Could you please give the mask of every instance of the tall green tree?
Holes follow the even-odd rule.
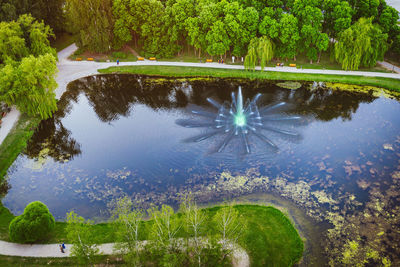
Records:
[[[285,58],[295,58],[297,54],[297,50],[299,43],[300,38],[300,34],[298,28],[298,19],[291,14],[284,13],[280,21],[280,27],[279,42],[277,45],[277,56]]]
[[[294,15],[298,18],[299,22],[300,33],[301,39],[300,44],[302,45],[299,46],[301,51],[305,51],[307,58],[312,62],[318,59],[318,53],[322,52],[327,50],[329,41],[327,34],[322,32],[322,28],[323,14],[319,6],[319,0],[295,0],[293,10]]]
[[[0,64],[4,64],[6,60],[19,61],[24,57],[31,55],[37,56],[49,53],[56,56],[56,50],[50,47],[49,37],[54,36],[50,27],[41,22],[39,22],[29,15],[21,15],[17,21],[5,22],[0,22]]]
[[[383,34],[378,25],[372,25],[372,18],[367,19],[365,18],[360,18],[358,22],[353,25],[348,29],[339,34],[338,41],[335,45],[335,56],[337,61],[342,64],[342,68],[346,70],[357,70],[362,65],[370,67],[376,65],[376,61],[382,59],[387,48],[387,34]]]
[[[162,205],[161,209],[154,207],[148,210],[148,212],[151,217],[153,221],[153,226],[151,231],[151,235],[152,239],[156,242],[157,246],[162,249],[169,250],[175,249],[176,239],[176,235],[181,227],[180,221],[178,220],[177,216],[174,216],[174,211],[171,206],[166,205]]]
[[[38,116],[43,119],[49,118],[57,109],[57,104],[54,91],[57,86],[54,77],[57,70],[55,57],[51,54],[47,54],[36,57],[32,56],[23,58],[20,63],[11,63],[0,69],[0,100],[10,105],[16,105],[21,112],[25,112],[30,115],[34,116]]]
[[[127,197],[125,197],[119,200],[118,200],[115,208],[113,211],[114,223],[116,231],[116,235],[118,240],[114,247],[119,251],[123,252],[125,261],[130,265],[135,266],[139,266],[140,256],[140,250],[141,248],[139,239],[139,235],[142,230],[142,226],[141,226],[144,214],[141,210],[134,209],[132,201]]]
[[[8,21],[17,20],[20,15],[26,14],[30,14],[39,21],[44,21],[48,25],[56,32],[60,32],[65,30],[65,20],[63,12],[63,7],[65,0],[0,0],[0,21]]]
[[[347,1],[343,0],[324,0],[322,4],[322,9],[324,14],[323,27],[323,32],[327,33],[331,38],[336,38],[338,33],[350,27],[351,26],[353,11],[350,5]]]
[[[77,46],[81,48],[96,52],[104,52],[110,50],[114,43],[113,29],[114,25],[114,20],[112,12],[112,0],[87,0],[83,1],[77,0],[66,0],[65,7],[65,13],[69,30],[77,36]]]
[[[67,214],[67,225],[66,230],[68,239],[73,245],[71,249],[71,255],[75,257],[78,263],[86,266],[94,263],[94,257],[100,252],[96,244],[96,237],[94,232],[90,228],[93,222],[89,220],[86,220],[72,211]]]
[[[219,20],[217,20],[211,27],[210,31],[207,34],[206,38],[208,42],[207,51],[211,56],[222,56],[223,55],[229,50],[231,42],[230,38],[228,36],[225,26],[223,22]]]

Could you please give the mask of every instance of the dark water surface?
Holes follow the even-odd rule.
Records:
[[[396,100],[377,96],[372,91],[368,93],[334,90],[334,86],[327,83],[319,87],[311,83],[304,83],[296,90],[282,88],[275,82],[232,79],[161,79],[131,75],[105,75],[83,78],[71,83],[59,102],[59,109],[53,118],[42,122],[29,144],[26,152],[18,157],[9,171],[10,189],[2,203],[15,214],[20,214],[29,202],[39,200],[45,203],[58,220],[64,219],[66,212],[73,210],[85,217],[100,220],[109,217],[107,205],[114,199],[127,195],[143,205],[165,203],[177,205],[181,193],[192,192],[199,201],[205,203],[242,196],[252,193],[270,192],[290,200],[316,220],[328,222],[333,227],[326,235],[327,240],[323,245],[328,255],[337,262],[352,240],[360,245],[357,260],[363,260],[372,249],[380,256],[371,263],[377,263],[386,258],[399,263],[400,222],[400,103]],[[259,108],[286,101],[286,108],[276,110],[275,116],[302,116],[300,121],[276,122],[276,127],[300,133],[300,138],[295,138],[269,131],[263,133],[280,149],[274,152],[270,146],[253,135],[248,136],[251,154],[244,154],[240,138],[234,138],[221,153],[213,153],[225,138],[223,133],[199,142],[185,142],[188,138],[204,133],[205,128],[185,128],[174,123],[180,119],[193,119],[192,109],[201,109],[211,112],[217,112],[206,100],[209,96],[218,102],[231,101],[231,93],[237,91],[241,85],[244,100],[260,93]],[[201,122],[208,118],[196,118]]]
[[[298,90],[283,89],[273,83],[256,81],[211,79],[167,80],[125,75],[112,75],[83,78],[71,84],[59,103],[59,110],[53,118],[42,122],[29,145],[26,153],[17,159],[9,172],[11,189],[2,202],[15,214],[19,214],[30,201],[39,200],[45,203],[58,220],[64,218],[67,211],[73,209],[81,215],[94,218],[106,216],[106,204],[112,199],[126,194],[130,196],[150,194],[146,200],[152,200],[151,194],[178,193],[180,187],[193,183],[207,183],[223,172],[244,175],[249,168],[266,177],[289,176],[294,179],[302,177],[312,180],[324,179],[336,185],[330,189],[334,199],[336,190],[342,188],[363,198],[365,194],[357,185],[356,181],[361,179],[367,183],[375,182],[377,177],[385,180],[398,166],[399,156],[397,152],[400,130],[400,104],[395,100],[375,97],[369,94],[344,92],[321,89],[309,90],[310,84],[305,84]],[[222,153],[213,153],[213,148],[223,137],[217,136],[198,143],[187,143],[182,141],[201,132],[201,129],[186,129],[175,124],[175,120],[191,117],[189,110],[194,104],[213,111],[213,107],[205,100],[208,96],[219,101],[230,100],[230,93],[237,90],[242,85],[244,99],[253,97],[257,93],[264,94],[259,101],[260,106],[286,101],[289,105],[284,114],[301,114],[305,120],[298,125],[281,125],[286,129],[294,129],[301,134],[301,140],[294,140],[266,131],[266,135],[280,148],[276,154],[257,138],[250,138],[251,154],[243,156],[240,150],[240,143],[233,140]]]

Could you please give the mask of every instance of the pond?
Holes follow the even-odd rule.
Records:
[[[39,200],[45,203],[58,220],[64,219],[67,211],[74,210],[84,217],[100,220],[109,217],[107,205],[117,198],[128,195],[145,208],[151,203],[177,205],[183,193],[192,192],[199,201],[204,203],[223,200],[258,192],[273,192],[292,201],[316,220],[329,222],[332,228],[328,234],[327,251],[340,255],[352,239],[358,242],[366,255],[368,249],[377,250],[382,259],[385,255],[393,262],[400,253],[394,243],[399,244],[400,160],[400,104],[397,100],[381,96],[373,88],[362,88],[328,83],[284,83],[255,80],[190,78],[186,79],[170,79],[131,75],[99,75],[80,79],[71,83],[59,102],[59,109],[53,118],[43,121],[30,142],[25,153],[20,155],[9,170],[9,183],[11,188],[2,203],[15,214],[20,214],[29,202]],[[185,128],[175,122],[188,119],[199,119],[191,111],[200,109],[205,112],[217,112],[207,99],[212,97],[217,103],[231,102],[231,92],[236,93],[240,86],[244,100],[251,99],[258,93],[262,94],[256,103],[263,107],[285,102],[284,108],[276,110],[271,116],[301,116],[299,121],[277,121],[277,128],[300,134],[295,137],[266,130],[263,134],[277,146],[277,151],[254,135],[249,135],[248,141],[251,153],[244,153],[240,138],[235,136],[221,152],[215,152],[226,137],[224,131],[194,143],[192,137],[204,133],[206,128]],[[347,238],[335,242],[338,236]]]

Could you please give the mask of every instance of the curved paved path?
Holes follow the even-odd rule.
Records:
[[[0,241],[0,254],[10,256],[35,257],[55,258],[70,257],[70,252],[71,244],[65,244],[66,248],[65,253],[61,253],[59,246],[59,244],[20,244]],[[233,259],[233,267],[249,267],[250,265],[249,255],[247,253],[244,249],[236,245],[232,244],[228,244],[228,247],[234,252],[232,253]],[[98,245],[99,252],[104,255],[111,255],[115,253],[113,249],[114,243],[106,243]]]

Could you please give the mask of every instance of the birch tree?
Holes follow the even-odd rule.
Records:
[[[130,198],[124,197],[118,201],[114,210],[113,211],[113,215],[115,219],[114,223],[116,230],[117,239],[119,242],[115,243],[115,249],[124,253],[125,254],[124,258],[130,265],[135,266],[139,266],[140,264],[139,260],[140,252],[141,246],[140,248],[139,234],[141,230],[141,225],[144,215],[143,211],[134,209],[133,204]]]
[[[193,241],[193,250],[197,258],[198,266],[201,266],[202,262],[201,260],[201,256],[203,248],[202,239],[200,236],[203,232],[202,232],[204,224],[206,217],[201,209],[200,210],[191,196],[185,196],[185,197],[181,205],[181,210],[184,215],[184,224],[186,232],[188,235],[188,237],[191,237]]]
[[[86,221],[83,217],[79,216],[73,211],[67,213],[67,227],[66,229],[68,238],[73,245],[71,249],[71,255],[76,257],[78,263],[86,265],[93,265],[94,261],[94,256],[98,254],[99,250],[96,244],[94,235],[90,228],[93,222],[89,220]]]
[[[178,220],[174,214],[173,208],[167,205],[162,205],[161,209],[154,207],[148,210],[149,215],[153,220],[153,226],[151,232],[152,237],[158,246],[160,248],[168,250],[172,250],[176,241],[175,237],[177,233],[181,227]]]
[[[229,205],[221,208],[214,216],[213,220],[216,226],[223,249],[228,249],[228,242],[236,243],[240,236],[244,225],[240,222],[240,218],[239,213],[232,205]]]

